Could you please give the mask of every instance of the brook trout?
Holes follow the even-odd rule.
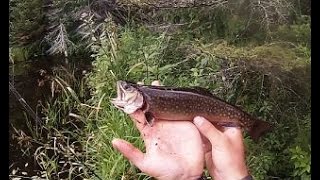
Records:
[[[183,121],[192,121],[197,116],[201,116],[205,118],[215,125],[222,127],[241,127],[245,129],[254,140],[256,140],[263,134],[270,130],[272,126],[270,123],[257,119],[235,106],[228,103],[212,94],[206,89],[198,87],[192,88],[185,88],[161,86],[141,85],[124,81],[117,81],[117,97],[112,99],[111,102],[118,108],[124,111],[125,113],[130,114],[139,109],[143,111],[149,124],[152,125],[154,120]]]

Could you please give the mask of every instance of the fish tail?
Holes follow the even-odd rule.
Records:
[[[258,141],[259,137],[260,137],[271,130],[273,127],[271,123],[264,121],[263,121],[259,119],[255,119],[254,123],[251,127],[248,132],[251,137],[254,141]]]

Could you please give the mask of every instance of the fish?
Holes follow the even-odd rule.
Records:
[[[119,80],[117,83],[117,97],[111,99],[111,103],[117,108],[128,114],[133,113],[138,110],[142,110],[144,113],[149,125],[152,126],[155,120],[178,121],[192,121],[197,116],[201,116],[210,121],[214,125],[221,127],[239,127],[245,129],[251,138],[256,141],[263,135],[272,129],[273,125],[270,123],[254,117],[243,110],[239,107],[231,104],[215,96],[207,89],[200,87],[181,87],[159,86],[137,84],[132,82]]]

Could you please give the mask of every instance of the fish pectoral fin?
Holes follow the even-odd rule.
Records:
[[[147,121],[148,125],[152,126],[154,122],[155,118],[153,114],[150,112],[145,112],[145,117]]]

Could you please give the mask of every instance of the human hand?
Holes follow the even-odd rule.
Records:
[[[206,166],[211,176],[216,180],[239,180],[247,176],[248,172],[247,167],[245,163],[245,157],[243,139],[242,133],[241,129],[232,127],[231,128],[227,128],[222,132],[212,125],[209,121],[204,118],[200,117],[194,118],[194,123],[199,130],[203,136],[205,159]]]
[[[189,180],[198,179],[202,174],[204,166],[204,152],[203,152],[201,136],[197,128],[191,122],[183,121],[159,121],[155,120],[153,126],[148,125],[144,113],[139,110],[130,115],[134,122],[140,132],[145,144],[146,150],[145,154],[128,142],[120,139],[114,139],[112,142],[113,146],[125,156],[130,161],[143,172],[160,180],[164,179],[169,180],[177,179],[182,180]]]

